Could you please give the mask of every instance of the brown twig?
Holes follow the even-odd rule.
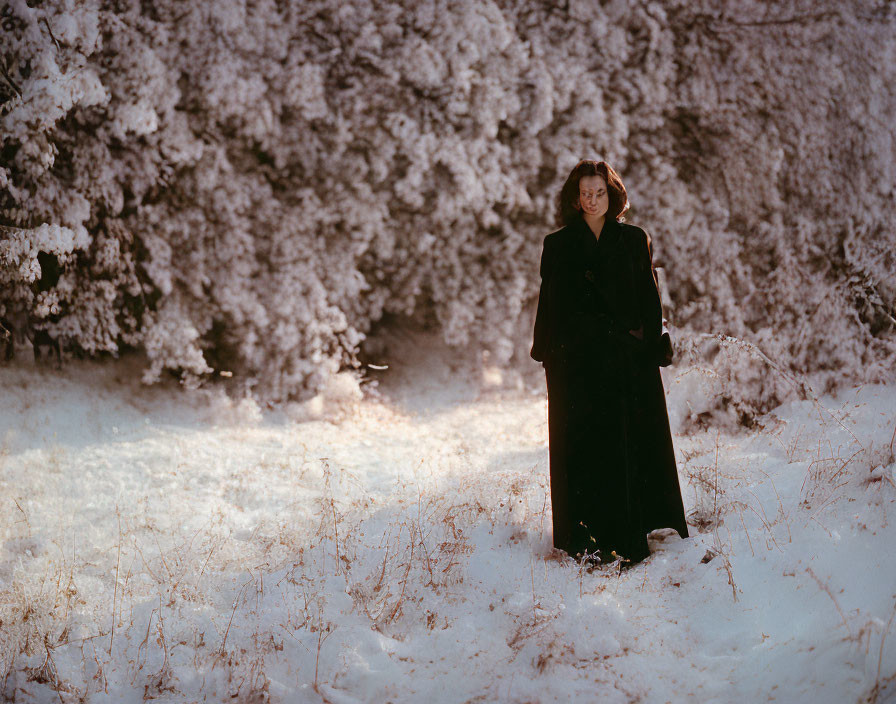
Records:
[[[749,533],[746,527],[744,519],[742,510],[738,507],[737,508],[738,512],[746,535],[748,539],[748,543],[750,547],[752,556],[755,556],[755,552],[753,548],[752,541],[750,537]]]
[[[533,625],[537,625],[537,616],[536,601],[535,592],[534,569],[534,563],[532,559],[532,555],[530,553],[530,567],[531,579],[532,595],[533,617]]]
[[[238,607],[241,598],[247,586],[254,581],[254,576],[249,580],[243,584],[235,601],[225,634],[221,645],[220,652],[222,656],[224,655],[226,643],[235,613]]]
[[[889,447],[890,451],[889,462],[891,465],[896,459],[896,455],[894,455],[894,443],[896,443],[896,425],[894,425],[894,430]]]
[[[52,668],[54,683],[54,687],[61,703],[65,704],[60,689],[60,683],[58,677],[58,669],[52,656],[51,652],[51,648],[45,639],[46,658],[45,663],[48,661]]]
[[[120,569],[121,551],[121,517],[119,508],[116,504],[116,511],[118,522],[118,540],[117,559],[112,609],[112,619],[110,635],[109,654],[111,658],[115,632],[116,614],[115,609],[117,601],[117,595]]]
[[[782,499],[777,491],[776,486],[771,476],[759,467],[759,471],[761,471],[771,483],[777,498],[782,517],[788,530],[788,534],[789,542],[792,543],[792,535],[789,523],[784,508]]]
[[[893,613],[890,617],[885,628],[882,630],[877,669],[876,681],[879,683],[881,675],[882,659],[884,648],[884,644],[890,627],[896,617],[896,608],[894,608]]]
[[[138,664],[141,651],[148,648],[149,636],[151,628],[152,617],[156,614],[157,609],[153,609],[149,617],[145,637],[138,647],[137,653],[134,664],[138,666],[134,673],[131,683],[133,685],[136,680],[137,674],[142,668],[142,664]],[[144,663],[146,655],[144,651]]]
[[[770,535],[776,547],[783,552],[778,544],[771,528],[771,524],[763,507],[762,503],[753,491],[749,489],[745,490],[752,495],[756,500],[762,512],[761,516],[751,504],[747,504],[745,505],[757,515]]]
[[[806,567],[806,570],[819,586],[830,598],[834,604],[845,626],[851,637],[853,637],[852,631],[846,618],[839,604],[828,586],[821,581],[814,572],[811,567]]]
[[[728,582],[732,589],[732,593],[734,602],[738,601],[736,584],[734,580],[732,567],[727,554],[722,549],[722,544],[718,534],[718,530],[714,529],[714,545],[717,555],[723,559],[724,567],[726,571],[728,579]]]
[[[212,555],[217,548],[219,544],[217,541],[213,545],[206,559],[200,572],[197,576],[196,581],[196,585],[198,589],[199,581],[203,575],[209,561]]]
[[[844,481],[834,487],[831,491],[831,493],[813,512],[810,517],[814,517],[816,515],[821,512],[821,510],[842,497],[838,496],[835,496],[833,492],[837,489],[848,484],[848,481]]]
[[[41,18],[47,29],[58,51],[60,49],[60,45],[53,32],[46,17]]]
[[[721,430],[718,430],[715,446],[714,475],[714,487],[713,516],[717,516],[718,481],[719,475],[718,465],[719,447],[719,442]]]
[[[413,527],[409,525],[410,541],[410,553],[405,573],[401,585],[401,591],[395,604],[386,621],[392,621],[396,616],[399,610],[405,594],[409,573],[413,562],[414,544]]]
[[[323,635],[324,630],[318,626],[318,640],[315,664],[315,673],[313,685],[314,691],[320,694],[318,686],[319,660],[322,645],[331,634],[335,631],[338,626],[328,622],[326,628],[326,636]]]
[[[23,515],[23,519],[28,527],[29,531],[29,536],[31,532],[31,527],[26,514],[16,499],[12,499],[18,509]]]

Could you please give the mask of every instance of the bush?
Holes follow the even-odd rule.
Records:
[[[666,267],[676,325],[748,338],[794,370],[822,372],[831,383],[886,374],[894,359],[894,148],[889,122],[895,106],[893,8],[871,0],[843,5],[832,0],[788,10],[735,2],[612,2],[597,6],[497,2],[433,3],[314,0],[196,3],[9,0],[3,7],[0,203],[0,315],[32,314],[69,348],[99,355],[141,346],[149,355],[149,381],[169,369],[194,380],[224,369],[270,400],[286,400],[320,388],[337,369],[356,366],[360,342],[384,316],[413,316],[442,331],[446,344],[486,348],[500,364],[526,363],[542,238],[552,227],[553,198],[576,159],[587,156],[610,160],[630,187],[632,221],[653,233],[657,259]],[[52,285],[38,261],[41,251],[58,264]]]

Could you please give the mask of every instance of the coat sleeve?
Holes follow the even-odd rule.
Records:
[[[534,328],[533,343],[530,353],[531,357],[536,361],[544,363],[550,343],[550,333],[551,287],[553,268],[553,255],[551,237],[547,236],[544,241],[540,265],[540,273],[541,281]]]
[[[639,316],[643,327],[643,340],[648,345],[657,344],[662,334],[663,313],[656,273],[653,266],[652,257],[652,245],[650,235],[641,229],[636,238],[635,285],[638,291]]]

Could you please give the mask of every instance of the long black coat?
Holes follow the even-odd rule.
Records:
[[[661,376],[653,353],[662,332],[662,307],[653,268],[650,237],[642,228],[607,219],[598,240],[583,219],[546,236],[541,261],[541,283],[531,356],[545,365],[548,393],[551,490],[555,546],[572,554],[599,551],[603,557],[614,551],[635,563],[649,555],[646,536],[653,529],[672,527],[684,538],[688,536]]]

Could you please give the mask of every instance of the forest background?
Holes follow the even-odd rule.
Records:
[[[882,0],[767,3],[755,1],[468,2],[270,1],[1,0],[0,101],[0,317],[59,339],[66,353],[113,357],[132,349],[146,353],[146,382],[172,372],[191,385],[229,371],[232,390],[277,402],[311,394],[335,372],[389,359],[388,343],[397,328],[435,331],[460,354],[481,356],[523,378],[540,370],[528,357],[542,239],[554,227],[554,197],[579,158],[606,158],[623,177],[633,206],[627,219],[652,233],[683,367],[703,368],[716,385],[712,405],[742,422],[812,385],[820,392],[850,382],[891,380],[896,356],[896,215],[893,116],[896,112],[896,5]]]

